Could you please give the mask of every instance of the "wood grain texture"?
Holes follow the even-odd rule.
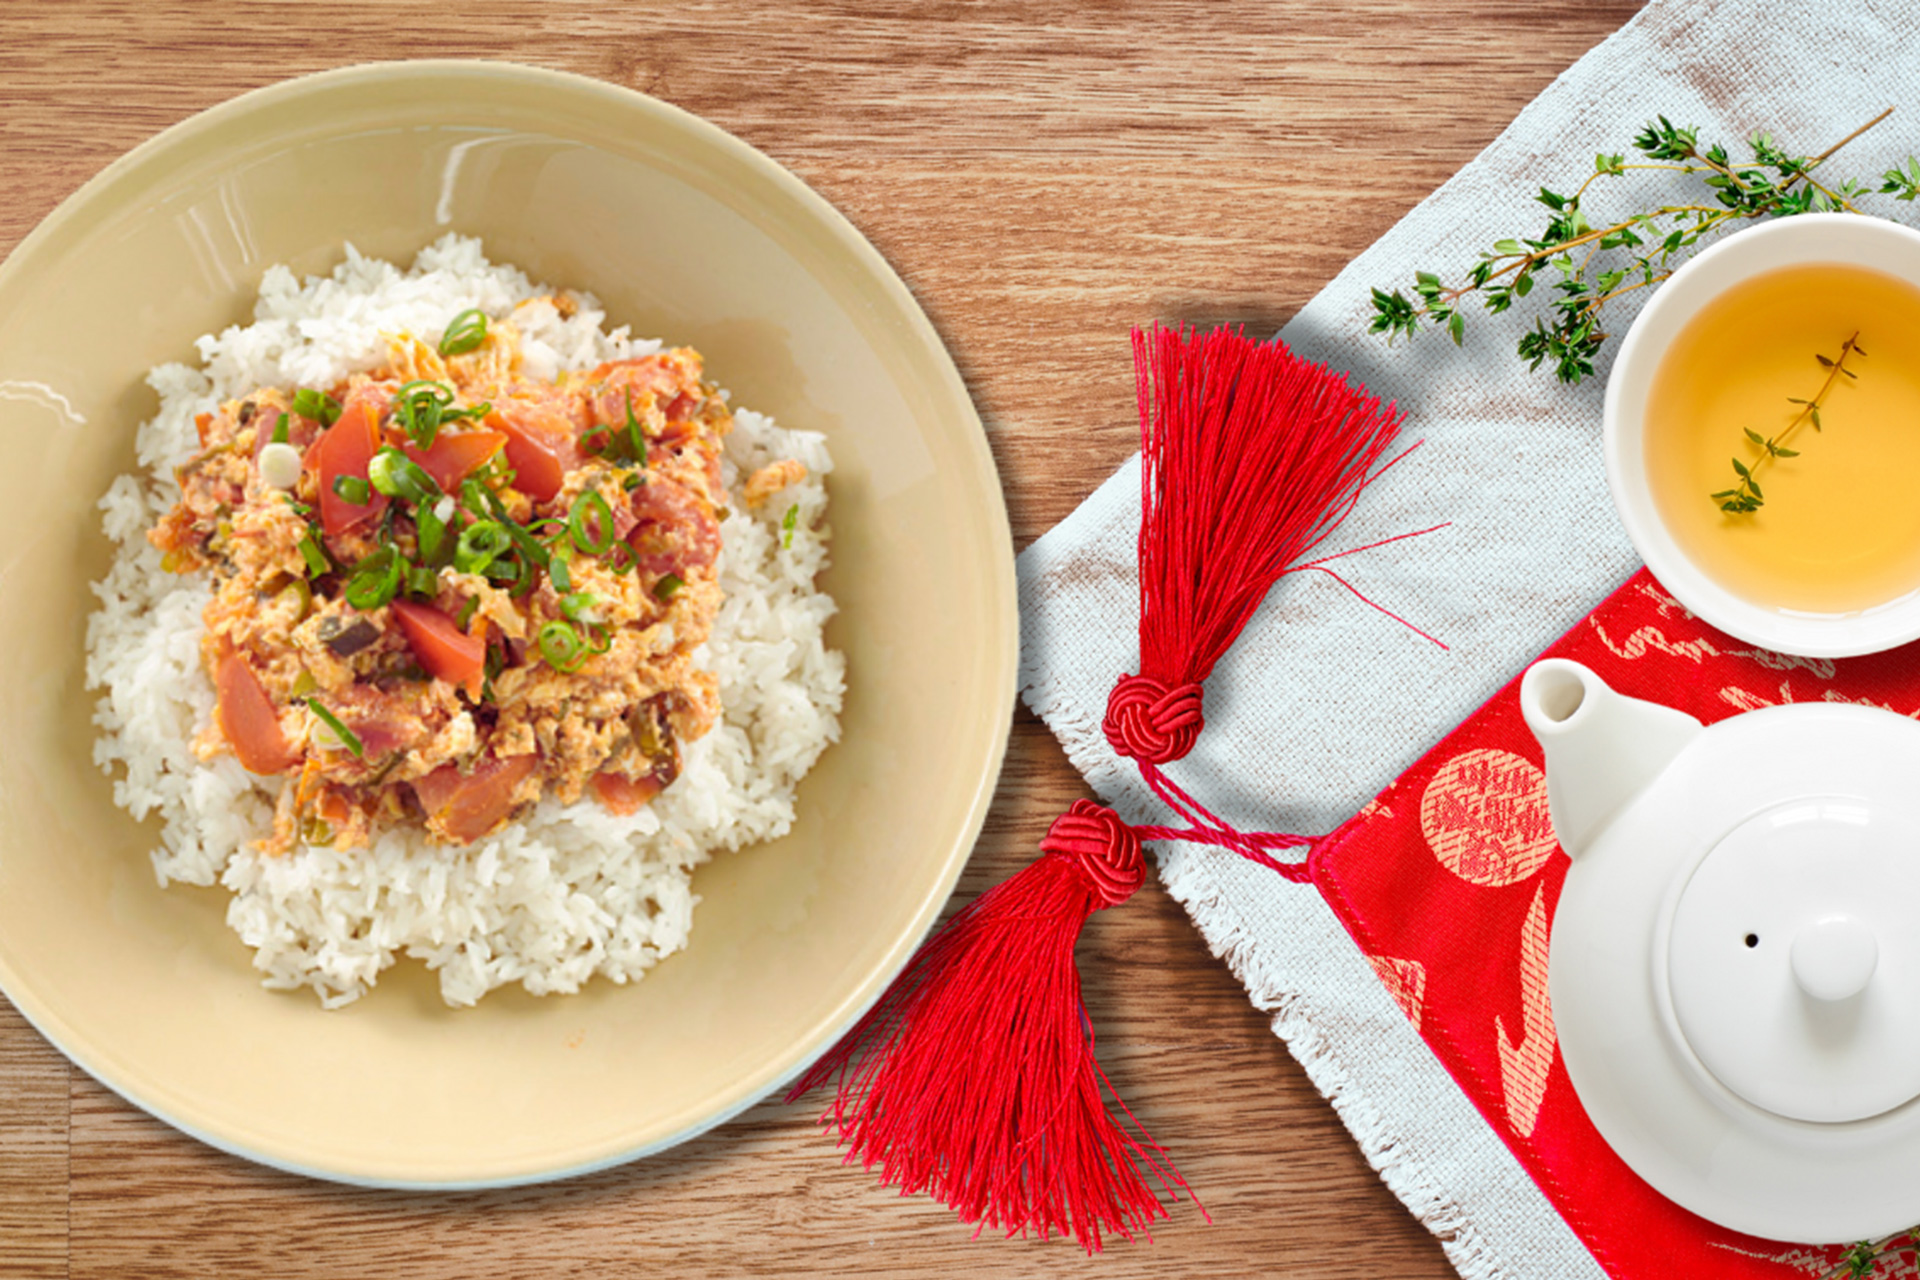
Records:
[[[431,55],[506,58],[583,73],[650,92],[719,123],[795,171],[850,216],[901,272],[950,346],[987,423],[1022,547],[1074,508],[1134,447],[1126,327],[1156,318],[1277,328],[1349,259],[1488,142],[1550,79],[1634,12],[1624,0],[1375,0],[1335,6],[1298,0],[836,4],[397,3],[0,2],[0,253],[90,176],[152,133],[237,93],[293,75],[358,61]],[[0,1000],[0,1273],[10,1277],[756,1275],[999,1275],[1437,1277],[1452,1275],[1439,1248],[1381,1185],[1337,1120],[1173,902],[1151,888],[1125,909],[1096,918],[1082,946],[1087,995],[1108,1072],[1203,1197],[1214,1223],[1183,1203],[1151,1244],[1119,1245],[1093,1261],[1063,1243],[974,1241],[938,1205],[899,1198],[839,1163],[805,1108],[771,1104],[665,1156],[552,1187],[473,1195],[393,1195],[324,1185],[257,1168],[173,1133],[70,1068]],[[1022,712],[995,804],[954,905],[1023,866],[1052,816],[1085,790],[1043,727]]]

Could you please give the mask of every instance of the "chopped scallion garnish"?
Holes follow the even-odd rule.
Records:
[[[360,740],[345,724],[314,697],[308,697],[305,701],[315,716],[321,720],[347,750],[357,758],[364,759],[364,749]]]
[[[555,620],[545,624],[537,634],[537,644],[544,659],[557,670],[570,672],[578,668],[588,655],[588,646],[576,630],[566,622]]]
[[[335,494],[350,504],[365,505],[370,502],[371,496],[369,481],[361,477],[349,475],[339,475],[334,479],[333,488]]]
[[[371,611],[387,604],[398,594],[407,566],[395,547],[388,543],[360,561],[344,589],[344,596],[349,604],[362,611]]]
[[[300,539],[297,546],[311,576],[322,576],[332,569],[332,563],[310,530]]]
[[[685,581],[678,575],[670,573],[660,578],[653,589],[653,593],[657,599],[664,601],[669,600],[685,585]]]
[[[289,416],[285,413],[279,413],[271,437],[271,443],[286,444],[290,439]]]
[[[482,574],[514,545],[506,529],[499,521],[481,520],[467,527],[459,536],[453,562],[456,570],[463,573]]]
[[[571,572],[567,560],[559,556],[555,556],[550,559],[547,570],[556,592],[564,594],[572,591]]]
[[[303,388],[296,391],[293,401],[293,411],[310,421],[318,422],[323,426],[330,426],[339,419],[343,410],[342,406],[324,391]]]
[[[567,523],[568,532],[575,546],[584,553],[602,555],[610,549],[614,541],[614,527],[611,509],[605,499],[595,490],[585,490],[573,503]]]
[[[794,504],[788,508],[781,522],[782,535],[781,535],[782,548],[791,548],[799,512],[798,504]]]
[[[441,489],[428,472],[393,446],[383,446],[373,457],[368,466],[368,477],[374,489],[386,495],[403,498],[419,507],[433,503],[441,496]]]
[[[484,312],[476,308],[462,311],[448,324],[438,344],[438,353],[444,357],[465,354],[477,349],[485,342],[489,320]]]

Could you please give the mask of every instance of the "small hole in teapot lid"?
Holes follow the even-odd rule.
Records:
[[[1749,948],[1754,948],[1758,946],[1759,942],[1759,936],[1755,933],[1749,933],[1744,937],[1745,945]]]

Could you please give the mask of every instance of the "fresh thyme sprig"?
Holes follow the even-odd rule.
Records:
[[[1863,1280],[1878,1274],[1878,1261],[1884,1258],[1897,1262],[1901,1253],[1910,1249],[1920,1253],[1920,1226],[1903,1230],[1875,1241],[1861,1241],[1849,1248],[1838,1263],[1820,1276],[1818,1280]]]
[[[1820,408],[1840,377],[1857,378],[1857,373],[1845,367],[1850,356],[1867,356],[1859,346],[1857,330],[1842,346],[1838,359],[1831,359],[1816,352],[1815,360],[1828,371],[1822,386],[1811,400],[1788,397],[1788,403],[1803,406],[1785,429],[1777,437],[1764,437],[1749,427],[1744,430],[1750,444],[1760,450],[1760,456],[1749,466],[1736,457],[1731,462],[1739,482],[1736,487],[1710,495],[1723,512],[1736,515],[1756,512],[1765,502],[1754,473],[1774,459],[1797,457],[1799,452],[1784,447],[1786,441],[1805,423],[1810,423],[1816,432],[1823,430]]]
[[[1829,183],[1814,175],[1836,152],[1893,113],[1891,107],[1816,156],[1791,156],[1764,133],[1751,138],[1752,161],[1736,164],[1720,144],[1701,146],[1697,128],[1681,128],[1660,115],[1632,141],[1642,160],[1629,162],[1625,154],[1597,154],[1592,171],[1569,196],[1543,187],[1536,199],[1551,212],[1540,238],[1498,240],[1467,273],[1462,283],[1448,286],[1434,272],[1417,271],[1411,294],[1373,289],[1371,331],[1393,337],[1416,334],[1423,324],[1447,330],[1457,345],[1465,335],[1464,300],[1477,293],[1488,312],[1503,313],[1543,282],[1556,294],[1547,312],[1518,340],[1517,353],[1533,369],[1550,360],[1560,381],[1575,384],[1594,372],[1594,358],[1609,336],[1600,326],[1602,308],[1617,297],[1664,282],[1693,246],[1729,225],[1746,220],[1821,211],[1859,212],[1853,202],[1870,190],[1852,179]],[[1712,202],[1666,204],[1597,226],[1583,203],[1595,181],[1645,169],[1702,174]],[[1920,198],[1920,159],[1884,171],[1879,192],[1907,202]]]

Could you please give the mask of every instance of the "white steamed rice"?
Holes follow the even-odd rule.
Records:
[[[418,830],[385,830],[370,849],[302,848],[282,857],[260,854],[253,843],[269,832],[279,781],[249,775],[229,753],[201,763],[190,742],[213,713],[215,694],[200,662],[201,611],[211,595],[207,575],[169,575],[144,534],[179,498],[173,470],[196,450],[195,415],[258,387],[329,386],[384,359],[383,333],[436,334],[469,306],[512,317],[522,334],[524,370],[536,378],[656,351],[661,343],[599,328],[605,315],[589,294],[567,320],[546,300],[554,291],[484,257],[479,241],[450,235],[423,250],[409,271],[352,250],[331,276],[300,280],[282,266],[265,273],[253,324],[198,339],[203,368],[164,364],[148,376],[162,407],[138,432],[140,473],[117,478],[100,504],[117,555],[88,628],[88,684],[98,689],[96,761],[114,777],[115,801],[138,818],[159,815],[162,843],[151,855],[160,883],[222,884],[234,894],[226,916],[271,988],[311,987],[329,1007],[355,1000],[402,954],[425,961],[449,1005],[470,1005],[494,987],[518,981],[531,993],[573,992],[595,974],[625,983],[686,944],[695,903],[690,872],[710,854],[781,835],[793,822],[796,784],[838,733],[844,662],[822,639],[834,602],[813,585],[827,561],[824,477],[831,465],[824,439],[736,407],[722,474],[736,497],[722,525],[721,582],[727,595],[700,663],[718,673],[724,714],[712,732],[685,747],[682,776],[646,809],[622,819],[590,799],[565,808],[549,800],[501,834],[466,848],[430,844]],[[757,512],[738,501],[738,484],[757,467],[788,456],[806,464],[809,477]],[[790,546],[782,546],[781,520],[794,503],[800,508]]]

